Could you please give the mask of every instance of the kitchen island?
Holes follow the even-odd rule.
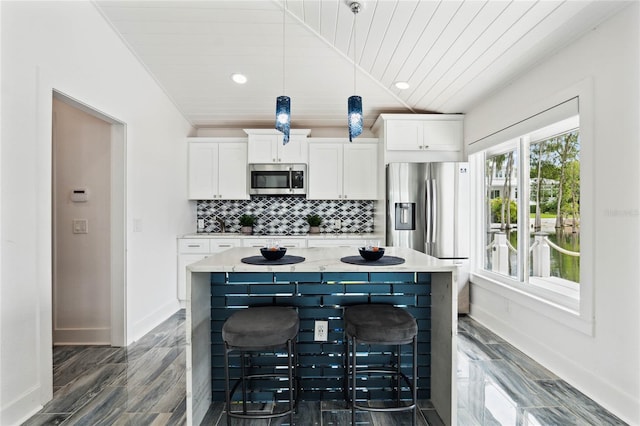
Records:
[[[419,399],[430,399],[440,417],[447,425],[456,424],[456,336],[457,316],[456,271],[455,266],[411,249],[387,247],[385,255],[403,258],[405,263],[391,266],[375,266],[376,262],[359,265],[340,262],[342,257],[359,255],[354,248],[290,248],[286,255],[305,257],[304,262],[287,265],[254,265],[242,263],[241,259],[260,254],[255,248],[234,248],[218,253],[187,267],[187,424],[199,425],[213,401],[224,401],[221,326],[233,310],[247,306],[271,304],[295,306],[300,315],[299,360],[303,399],[341,400],[342,320],[342,306],[360,303],[389,303],[404,307],[417,318],[419,330]],[[327,342],[314,342],[313,329],[315,320],[329,321]],[[383,356],[379,353],[370,351],[363,356]],[[384,391],[371,388],[371,395]]]

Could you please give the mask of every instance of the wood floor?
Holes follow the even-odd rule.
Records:
[[[66,346],[54,348],[54,399],[23,425],[145,425],[160,426],[185,424],[185,311],[180,311],[135,343],[126,348]],[[492,425],[626,425],[622,421],[510,345],[468,317],[460,317],[458,332],[458,396],[459,426]],[[294,421],[296,425],[349,425],[349,412],[342,402],[310,402],[302,401]],[[358,425],[387,426],[411,424],[407,413],[364,413],[358,413]],[[443,425],[428,402],[422,400],[418,425]],[[226,426],[223,404],[213,405],[203,424]],[[288,424],[288,418],[270,421],[233,421],[234,425],[270,426]]]

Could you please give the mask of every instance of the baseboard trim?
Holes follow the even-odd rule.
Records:
[[[132,325],[127,334],[127,345],[128,345],[138,340],[154,328],[179,310],[180,310],[180,305],[177,299],[160,307]]]
[[[53,346],[66,345],[111,345],[111,328],[58,328],[53,330]]]
[[[552,364],[542,361],[537,357],[536,361],[565,381],[624,421],[630,424],[636,424],[638,419],[633,416],[640,412],[640,404],[631,396],[612,384],[603,380],[598,376],[594,375],[592,371],[584,369],[572,359],[567,358],[552,348],[532,339],[489,311],[484,309],[476,304],[471,303],[470,317],[496,334],[517,348],[533,358],[530,354],[534,352],[541,355],[543,359],[549,360],[553,359],[558,361]],[[575,377],[587,377],[589,382],[594,383],[593,388],[605,390],[599,395],[608,395],[607,400],[596,397],[592,391],[576,384]],[[523,347],[522,341],[527,341],[527,347]]]
[[[20,425],[34,415],[43,408],[43,406],[40,401],[41,390],[39,386],[35,386],[1,408],[0,413],[0,425]]]

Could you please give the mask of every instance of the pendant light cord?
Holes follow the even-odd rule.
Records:
[[[285,34],[286,24],[285,26],[286,14],[286,0],[283,0],[283,21],[282,26],[283,24],[282,34],[283,56],[282,60],[283,62],[282,83],[283,89],[283,93],[281,94],[285,95],[285,74],[286,70],[285,57],[285,40],[286,42]]]
[[[356,47],[356,33],[357,35],[356,22],[357,24],[356,16],[359,10],[355,9],[357,10],[353,10],[354,17],[353,21],[354,33],[353,39],[354,57],[353,64],[354,62],[354,96],[357,92],[356,81],[356,56],[357,52]]]

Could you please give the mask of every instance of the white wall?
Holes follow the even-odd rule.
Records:
[[[127,342],[137,339],[178,308],[176,293],[176,235],[190,231],[195,219],[193,209],[186,200],[186,157],[185,140],[191,129],[189,125],[115,34],[90,2],[0,2],[2,83],[0,191],[0,261],[2,267],[0,273],[0,425],[13,425],[30,416],[52,396],[51,353],[51,122],[52,88],[57,90],[123,122],[126,126],[127,222],[126,265]],[[135,220],[138,232],[132,228]]]
[[[586,212],[582,233],[592,237],[593,247],[583,247],[583,251],[592,251],[594,263],[584,266],[591,271],[594,287],[594,333],[590,335],[544,316],[535,310],[517,304],[503,292],[477,286],[472,286],[472,316],[530,355],[583,392],[631,424],[640,424],[640,328],[639,239],[640,151],[639,147],[640,87],[639,47],[640,5],[636,2],[612,18],[469,111],[465,120],[465,139],[468,144],[531,115],[532,106],[552,106],[559,93],[565,95],[575,87],[589,85],[592,98],[587,106],[592,111],[581,111],[581,128],[588,128],[593,140],[593,170],[583,170],[594,184],[583,189],[593,201],[592,211]]]
[[[111,344],[111,255],[110,197],[111,187],[111,124],[54,98],[53,103],[53,157],[54,246],[53,312],[53,344]],[[75,202],[71,200],[71,191],[84,187],[90,195],[86,202]],[[73,220],[87,220],[88,233],[74,233]]]

